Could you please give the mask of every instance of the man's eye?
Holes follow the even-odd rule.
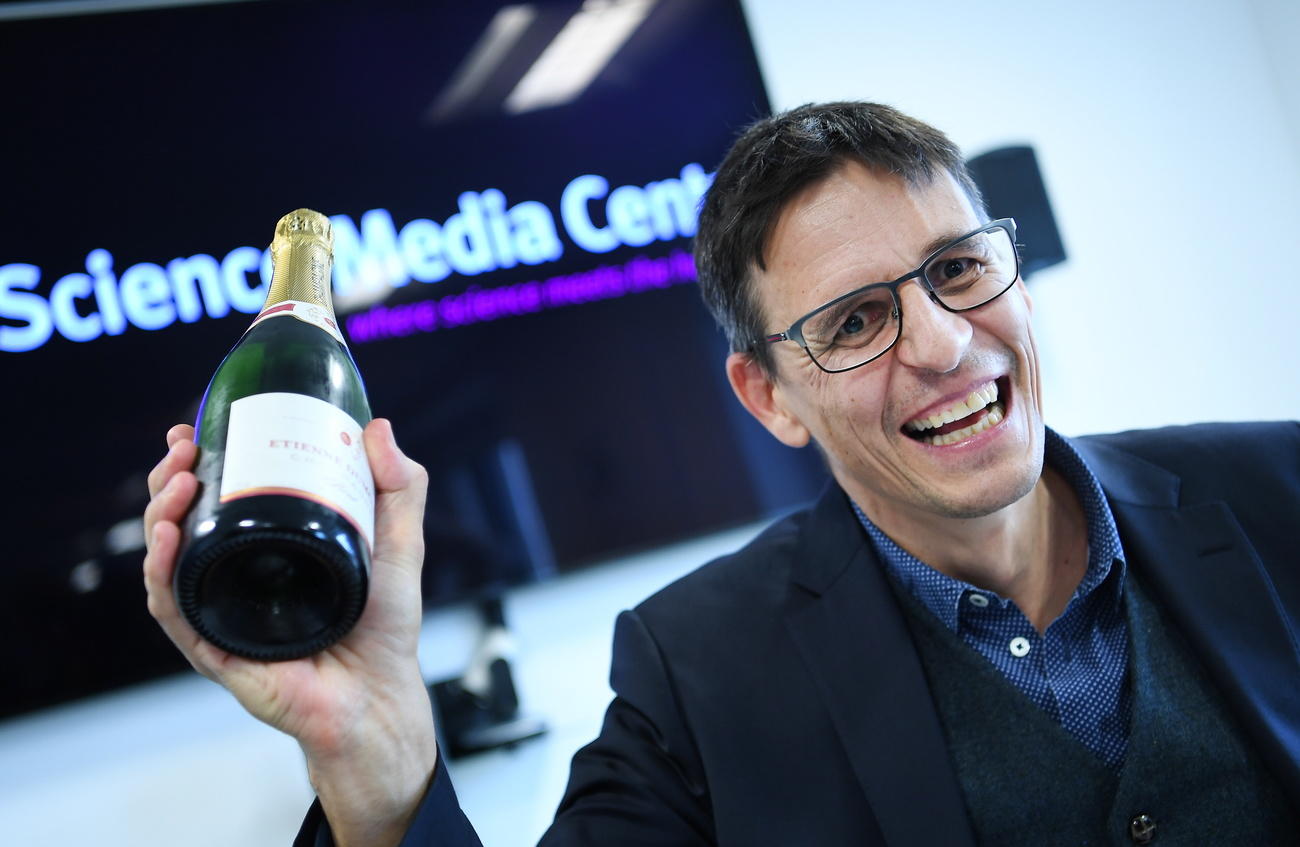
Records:
[[[855,313],[846,319],[841,329],[841,334],[851,335],[860,332],[865,326],[863,319],[859,314]]]
[[[943,261],[940,275],[942,281],[950,281],[959,279],[964,275],[973,271],[977,263],[974,259],[966,258],[950,258]]]
[[[839,330],[839,335],[843,337],[851,337],[877,328],[885,316],[885,310],[881,304],[866,304],[860,306],[844,319]]]
[[[951,256],[940,259],[932,266],[928,274],[931,283],[939,294],[949,294],[963,291],[980,282],[985,276],[988,269],[982,259],[968,256]]]

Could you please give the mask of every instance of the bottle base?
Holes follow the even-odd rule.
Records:
[[[178,605],[183,615],[202,637],[229,653],[260,661],[285,661],[312,655],[337,642],[350,630],[363,611],[367,592],[366,578],[336,547],[310,535],[282,530],[261,529],[244,532],[196,551],[179,572],[175,587]]]

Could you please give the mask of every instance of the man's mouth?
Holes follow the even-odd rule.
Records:
[[[1000,423],[1005,415],[1005,404],[1000,399],[998,381],[992,381],[972,391],[967,397],[935,413],[909,421],[903,425],[903,432],[915,440],[935,446],[943,446],[961,441]]]

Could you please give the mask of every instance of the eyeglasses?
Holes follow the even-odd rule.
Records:
[[[898,289],[911,279],[918,279],[934,302],[954,314],[977,308],[997,298],[1012,286],[1019,275],[1019,262],[1015,244],[1015,220],[1003,217],[953,241],[930,254],[917,269],[892,281],[867,285],[836,298],[797,320],[788,330],[763,337],[762,344],[790,340],[800,345],[820,369],[831,374],[863,366],[888,352],[902,335],[902,313]]]

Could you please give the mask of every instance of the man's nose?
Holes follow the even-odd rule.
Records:
[[[932,299],[929,293],[919,280],[913,280],[902,286],[898,293],[902,316],[902,335],[897,344],[896,356],[906,365],[939,373],[946,373],[956,368],[961,361],[972,339],[973,331],[971,324],[963,315],[948,311]]]

